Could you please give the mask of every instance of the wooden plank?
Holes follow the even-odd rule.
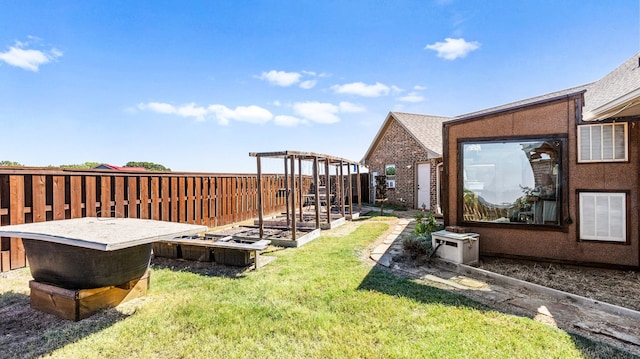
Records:
[[[212,222],[210,216],[211,197],[210,194],[210,177],[204,177],[202,183],[203,203],[202,212],[203,224],[209,227],[212,227]]]
[[[68,290],[50,285],[33,281],[29,281],[30,290],[30,304],[31,308],[47,313],[55,315],[63,319],[74,321],[78,321],[78,314],[76,310],[76,298],[75,300],[76,291]]]
[[[146,219],[150,219],[149,206],[149,177],[144,176],[139,178],[139,199],[140,203],[139,212],[139,218]]]
[[[216,177],[211,177],[209,184],[211,197],[210,215],[213,223],[209,227],[216,227],[220,224],[219,209],[220,204],[219,203],[219,179]]]
[[[162,213],[161,217],[163,221],[169,221],[170,217],[170,179],[167,177],[163,177],[161,181],[162,189],[161,187],[162,204],[161,202],[162,209]]]
[[[46,221],[46,176],[42,175],[33,175],[32,178],[32,216],[33,222],[41,222]]]
[[[185,182],[185,177],[178,177],[178,204],[179,202],[178,211],[179,216],[178,221],[181,223],[187,223],[186,203]]]
[[[185,214],[186,218],[186,222],[193,224],[195,223],[195,207],[194,184],[194,177],[189,177],[184,180],[186,180],[186,210]]]
[[[78,321],[90,317],[102,309],[115,307],[122,303],[145,295],[149,286],[149,272],[141,278],[128,282],[118,286],[114,286],[91,289],[66,289],[47,284],[34,281],[29,281],[30,293],[31,308],[44,312],[55,315],[63,319],[74,321]]]
[[[161,220],[160,204],[161,206],[160,189],[160,178],[155,176],[151,178],[151,218],[155,220]]]
[[[194,192],[194,223],[199,224],[204,224],[204,220],[202,216],[202,208],[203,204],[202,191],[202,177],[195,177]]]
[[[79,303],[78,314],[79,321],[93,315],[102,309],[115,307],[124,302],[146,295],[149,285],[149,273],[138,280],[131,281],[122,285],[110,287],[106,290],[90,292],[86,290],[81,290],[78,294]]]
[[[65,219],[65,205],[66,201],[65,194],[65,176],[52,176],[53,184],[53,220],[60,220]]]
[[[235,176],[231,178],[230,189],[230,212],[231,216],[230,219],[231,223],[233,223],[238,222],[237,214],[238,210],[237,211],[238,197],[237,192],[238,178]]]
[[[138,218],[138,193],[137,180],[138,180],[135,176],[127,177],[128,197],[127,199],[128,203],[127,207],[128,211],[128,218]]]
[[[0,272],[6,272],[10,270],[11,269],[10,262],[10,252],[11,251],[8,250],[4,251],[0,251]]]
[[[7,208],[3,208],[3,204],[5,207],[7,202],[3,197],[3,193],[9,193],[7,192],[8,184],[8,176],[4,175],[0,175],[0,226],[2,223],[2,216],[4,216],[8,214],[8,210]],[[0,245],[2,240],[0,237]]]
[[[171,196],[170,203],[171,213],[170,220],[175,222],[179,222],[178,215],[178,178],[176,177],[172,177],[171,180],[171,191],[170,198]]]
[[[70,176],[70,212],[71,218],[82,218],[82,176]]]
[[[115,176],[115,195],[114,199],[115,205],[115,212],[113,217],[120,218],[125,218],[125,178],[121,176]]]
[[[228,178],[224,177],[225,178],[220,178],[221,186],[220,190],[221,202],[221,212],[222,224],[228,224],[229,222],[228,194],[229,186],[228,182]]]
[[[101,176],[101,192],[100,213],[101,217],[111,217],[112,215],[111,189],[111,176]]]
[[[96,190],[96,176],[85,176],[85,215],[88,217],[96,217],[96,204],[98,200]]]
[[[25,222],[24,213],[25,202],[24,195],[24,176],[20,175],[15,175],[9,176],[10,203],[9,204],[9,224],[21,224]],[[15,269],[24,267],[26,263],[25,251],[21,238],[10,238],[10,268]]]

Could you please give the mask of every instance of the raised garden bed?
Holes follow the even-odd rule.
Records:
[[[208,233],[204,236],[213,238],[217,237],[220,238],[228,236],[232,236],[236,240],[242,240],[248,242],[254,242],[263,239],[271,241],[272,245],[284,247],[299,247],[319,237],[320,233],[320,229],[307,228],[303,227],[298,227],[296,231],[296,240],[292,240],[292,234],[290,229],[286,228],[286,222],[277,222],[282,226],[270,226],[267,228],[263,228],[263,235],[260,239],[260,230],[258,226],[235,226]]]

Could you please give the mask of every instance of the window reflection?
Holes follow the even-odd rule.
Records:
[[[541,139],[535,140],[500,142],[466,142],[462,144],[463,206],[464,221],[524,224],[559,225],[559,196],[561,145],[561,140]]]

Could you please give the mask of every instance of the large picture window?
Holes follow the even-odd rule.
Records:
[[[480,222],[503,223],[518,225],[526,224],[560,226],[562,169],[562,139],[543,139],[512,140],[499,142],[479,141],[461,142],[461,166],[462,186],[460,190],[463,200],[463,222]]]

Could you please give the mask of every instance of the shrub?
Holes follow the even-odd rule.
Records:
[[[422,236],[429,235],[439,227],[438,223],[436,221],[435,217],[432,212],[427,212],[426,218],[423,213],[420,213],[415,216],[416,222],[414,233],[418,236]]]
[[[431,235],[429,234],[424,236],[419,236],[411,235],[404,238],[402,242],[404,251],[413,259],[417,258],[426,254],[430,252],[432,247],[431,239]]]

